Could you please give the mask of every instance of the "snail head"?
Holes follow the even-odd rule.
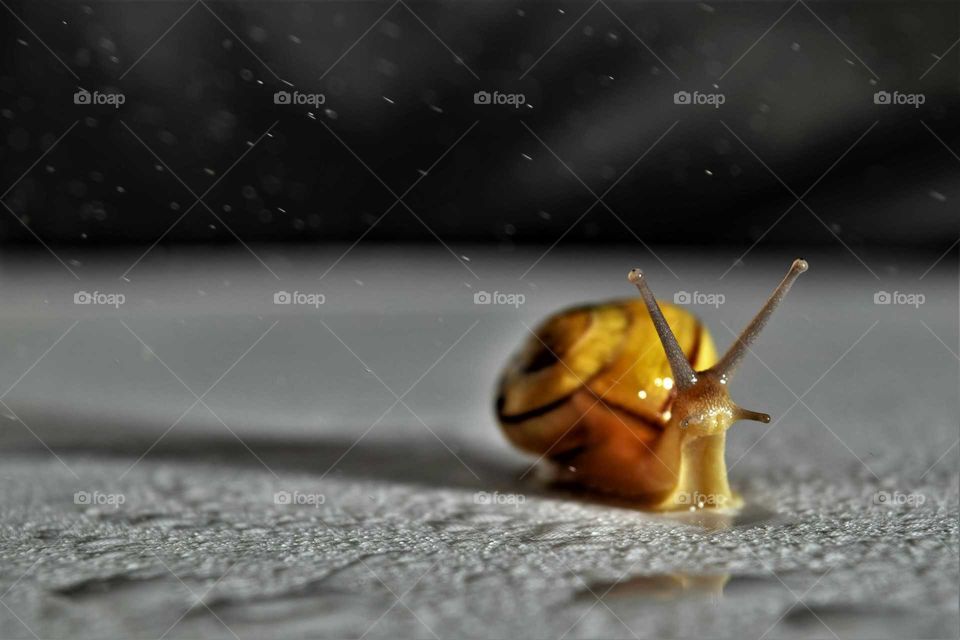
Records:
[[[796,278],[808,268],[806,260],[798,259],[793,262],[789,271],[760,310],[721,359],[712,367],[703,371],[695,372],[666,321],[643,273],[637,268],[628,273],[628,280],[637,287],[647,307],[663,346],[674,378],[676,397],[670,409],[668,428],[675,427],[680,429],[685,440],[722,434],[737,420],[751,420],[766,423],[771,422],[768,414],[742,409],[729,397],[728,384],[739,365],[775,310],[783,300]]]

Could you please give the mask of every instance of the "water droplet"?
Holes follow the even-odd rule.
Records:
[[[267,34],[266,30],[259,26],[254,26],[249,29],[249,34],[252,40],[256,42],[264,42],[267,38]]]

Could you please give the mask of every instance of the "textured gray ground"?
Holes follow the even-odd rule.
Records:
[[[756,257],[717,280],[736,255],[660,254],[677,279],[642,251],[588,255],[556,250],[521,281],[517,280],[538,254],[466,251],[477,280],[444,251],[355,251],[320,284],[316,278],[337,256],[258,253],[284,280],[279,284],[246,253],[219,260],[192,254],[154,258],[118,284],[123,261],[82,259],[80,286],[44,262],[4,264],[0,381],[4,411],[0,527],[0,637],[535,637],[958,637],[958,459],[957,264],[951,256],[919,280],[932,262],[865,256],[880,282],[839,247],[831,256],[810,255],[812,265],[772,324],[733,387],[734,397],[781,420],[772,427],[744,422],[730,432],[731,478],[750,506],[738,516],[660,516],[551,488],[526,470],[530,462],[505,446],[490,416],[491,385],[505,357],[540,317],[566,303],[631,293],[623,276],[636,261],[647,267],[655,290],[665,299],[678,290],[724,293],[725,305],[698,309],[723,347],[749,318],[794,256]],[[125,291],[128,301],[120,310],[72,306],[73,291]],[[324,291],[328,301],[320,309],[273,306],[272,291]],[[521,308],[472,305],[476,290],[523,292],[528,300]],[[875,306],[872,295],[879,289],[925,293],[922,307]],[[123,495],[123,505],[76,505],[75,492]],[[324,497],[319,506],[275,504],[275,492]],[[878,493],[911,498],[905,505],[878,504]],[[222,379],[153,447],[158,438],[226,371]],[[523,503],[484,503],[494,491]],[[79,323],[30,368],[77,318]]]

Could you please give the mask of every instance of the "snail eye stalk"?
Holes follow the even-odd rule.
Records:
[[[808,269],[808,263],[802,259],[795,259],[788,272],[760,310],[721,359],[711,370],[725,382],[729,380],[765,326],[775,310],[781,303],[799,275]]]
[[[636,286],[646,305],[666,353],[671,370],[674,376],[676,385],[681,391],[692,387],[697,381],[697,377],[672,331],[664,317],[660,308],[652,292],[646,282],[646,278],[640,269],[632,269],[628,275],[628,280]]]
[[[717,408],[702,396],[704,392],[688,391],[701,382],[708,385],[716,385],[723,390],[720,403],[726,406],[732,420],[747,420],[770,423],[770,415],[738,407],[729,397],[726,390],[727,383],[799,275],[807,270],[808,264],[804,259],[795,259],[787,274],[733,345],[714,367],[699,374],[694,371],[678,343],[640,269],[633,269],[628,275],[629,281],[635,285],[645,303],[663,346],[679,392],[676,402],[678,407],[682,407],[689,413],[680,422],[681,429],[708,422],[711,413]]]

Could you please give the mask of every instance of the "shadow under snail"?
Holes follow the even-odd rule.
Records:
[[[729,396],[728,385],[736,369],[798,276],[809,268],[806,261],[797,259],[776,289],[727,352],[719,360],[710,334],[695,316],[676,306],[656,301],[640,269],[630,271],[627,278],[638,288],[641,300],[631,299],[578,307],[559,312],[542,323],[504,371],[499,384],[496,412],[505,436],[518,448],[552,462],[562,480],[594,490],[630,499],[653,510],[739,507],[742,501],[729,487],[724,456],[726,431],[737,420],[771,421],[769,415],[740,408]]]

